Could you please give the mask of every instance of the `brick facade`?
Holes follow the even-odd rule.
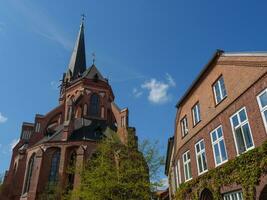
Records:
[[[174,139],[174,144],[171,152],[172,156],[167,161],[169,166],[166,170],[166,174],[169,176],[171,192],[173,196],[181,183],[185,182],[185,178],[183,160],[183,154],[188,151],[190,152],[192,179],[199,177],[198,168],[196,157],[196,143],[203,139],[205,146],[205,151],[207,166],[207,171],[216,167],[213,147],[211,139],[211,132],[221,125],[223,132],[223,137],[226,148],[226,152],[229,160],[234,159],[238,154],[230,118],[232,115],[245,106],[252,137],[254,144],[253,148],[261,146],[267,139],[267,131],[265,128],[257,99],[258,95],[267,88],[267,54],[231,54],[218,51],[181,100],[177,103],[177,109]],[[227,95],[220,103],[216,104],[213,86],[220,77],[223,77]],[[200,106],[200,111],[201,121],[193,127],[192,108],[197,101]],[[241,185],[234,185],[230,186],[221,186],[222,198],[224,193],[242,189]],[[186,115],[188,122],[188,134],[183,137],[182,132],[181,121]],[[262,180],[256,188],[258,200],[262,189],[266,184],[266,177],[263,177]],[[177,165],[179,159],[180,166]]]

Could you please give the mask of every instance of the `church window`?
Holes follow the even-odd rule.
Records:
[[[99,96],[96,94],[92,94],[90,102],[90,110],[89,114],[93,116],[98,116],[99,114]]]
[[[31,179],[33,171],[34,164],[35,158],[35,154],[33,154],[30,159],[28,163],[27,171],[26,176],[24,188],[23,193],[25,193],[29,192],[31,181]]]
[[[51,161],[50,171],[49,180],[50,183],[56,183],[58,180],[58,172],[60,160],[60,151],[58,150],[56,150],[53,155]]]
[[[71,190],[73,189],[74,182],[75,176],[76,160],[77,155],[75,151],[73,151],[70,156],[69,162],[68,165],[68,189]]]

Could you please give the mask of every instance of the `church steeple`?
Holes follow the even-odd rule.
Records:
[[[84,33],[84,15],[82,15],[82,18],[80,28],[76,42],[72,53],[68,68],[68,72],[70,76],[71,79],[75,79],[76,78],[83,73],[86,69],[86,54],[85,50]]]

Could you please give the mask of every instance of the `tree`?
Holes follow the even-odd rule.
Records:
[[[165,157],[160,154],[159,149],[161,149],[157,146],[159,146],[158,141],[152,141],[145,139],[147,140],[144,140],[140,143],[139,148],[140,150],[143,154],[147,164],[148,164],[150,180],[150,185],[151,191],[153,191],[157,190],[158,187],[162,187],[163,185],[161,180],[160,179],[161,177],[159,176],[161,171],[165,164]]]
[[[142,153],[138,151],[138,149],[134,134],[129,130],[128,145],[123,145],[115,133],[104,139],[100,142],[96,151],[85,166],[81,173],[81,183],[80,188],[76,191],[74,191],[72,196],[74,199],[78,197],[82,199],[99,200],[137,200],[141,199],[143,200],[150,199],[149,168]]]

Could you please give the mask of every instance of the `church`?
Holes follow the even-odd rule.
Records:
[[[99,141],[111,130],[117,133],[121,141],[125,144],[127,139],[128,130],[136,130],[128,126],[128,114],[129,112],[127,108],[121,109],[114,103],[115,97],[108,79],[104,78],[97,68],[94,63],[88,69],[86,65],[86,57],[84,31],[84,19],[82,19],[78,35],[70,60],[67,70],[63,75],[59,95],[59,105],[44,115],[36,114],[33,123],[23,122],[19,143],[14,147],[9,170],[5,173],[4,186],[0,199],[15,200],[35,200],[44,189],[48,183],[56,183],[63,187],[67,185],[72,189],[78,186],[80,182],[79,174],[71,173],[66,170],[70,163],[75,163],[76,167],[81,166],[92,154],[95,150]]]

